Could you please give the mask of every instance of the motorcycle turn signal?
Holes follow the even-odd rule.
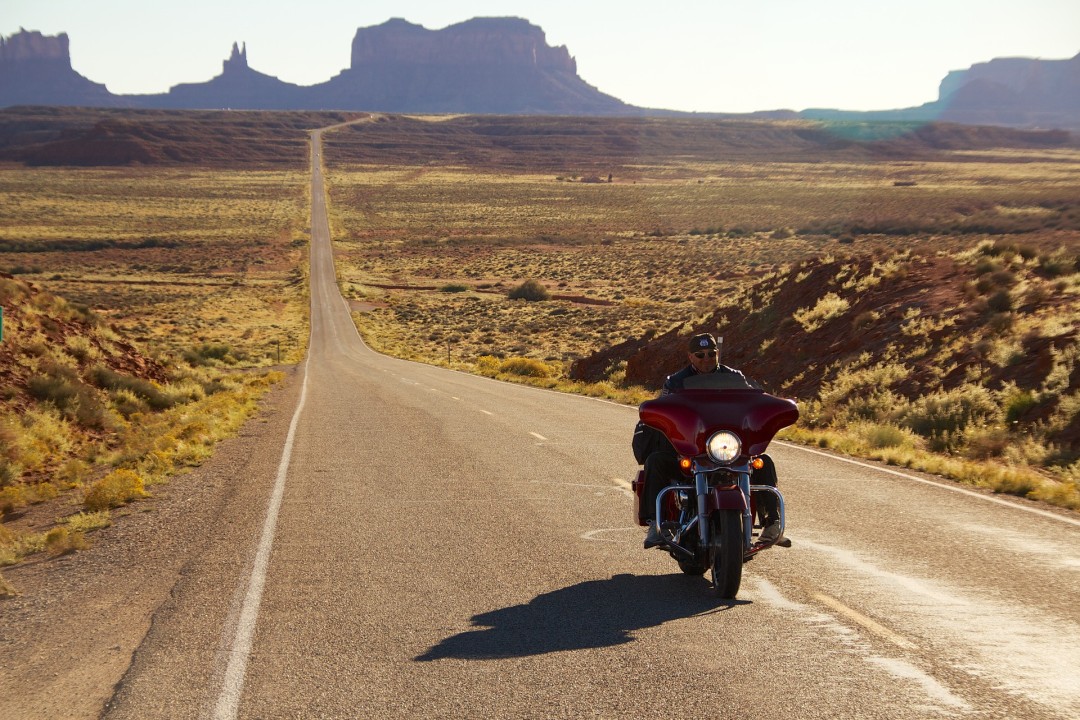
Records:
[[[754,470],[761,470],[764,466],[764,460],[760,457],[754,457],[751,462],[751,465]]]

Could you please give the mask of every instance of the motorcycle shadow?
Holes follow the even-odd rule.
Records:
[[[538,596],[528,603],[479,614],[471,618],[472,625],[480,629],[463,632],[447,638],[414,660],[429,661],[447,658],[482,660],[530,656],[562,651],[613,646],[633,641],[632,631],[661,625],[668,621],[725,610],[750,602],[737,600],[718,600],[712,593],[711,584],[703,578],[682,575],[646,576],[619,574],[607,580],[588,581]]]

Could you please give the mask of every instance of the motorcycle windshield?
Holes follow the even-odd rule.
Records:
[[[707,440],[717,431],[728,430],[738,435],[742,443],[742,456],[753,456],[762,454],[777,432],[797,422],[799,411],[794,401],[773,396],[750,386],[740,378],[723,378],[721,373],[688,377],[684,390],[645,402],[639,408],[639,416],[644,423],[663,432],[681,456],[694,457],[705,453]]]

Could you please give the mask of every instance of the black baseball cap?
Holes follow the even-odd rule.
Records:
[[[689,342],[689,351],[692,352],[717,348],[716,342],[712,335],[707,333],[693,335]]]

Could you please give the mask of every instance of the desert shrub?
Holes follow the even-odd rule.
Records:
[[[1038,403],[1038,399],[1033,392],[1026,390],[1019,390],[1014,387],[1006,393],[1004,405],[1005,421],[1011,424],[1017,422],[1031,409]]]
[[[1017,284],[1017,276],[1012,271],[1003,269],[992,273],[991,278],[990,278],[996,287],[1003,288],[1010,288]]]
[[[69,454],[73,446],[74,433],[69,422],[63,418],[58,411],[48,406],[28,410],[21,417],[19,437],[17,441],[19,450],[19,462],[25,470],[36,471],[44,469],[47,464]]]
[[[876,449],[910,447],[915,447],[915,439],[910,431],[891,424],[864,423],[854,427],[856,434],[870,447]]]
[[[478,373],[489,376],[495,376],[499,371],[500,359],[492,355],[482,355],[475,361],[474,366]]]
[[[231,389],[229,385],[222,381],[217,379],[202,382],[202,386],[204,395],[211,395],[226,391]]]
[[[466,285],[457,283],[450,283],[439,288],[440,292],[449,293],[459,293],[468,291],[469,287]]]
[[[546,287],[536,279],[530,279],[525,281],[520,285],[510,290],[508,294],[509,299],[523,299],[530,302],[550,300],[550,294]]]
[[[1044,277],[1053,278],[1069,275],[1080,270],[1080,261],[1077,257],[1071,256],[1062,250],[1049,255],[1040,257],[1039,262],[1039,271]]]
[[[118,373],[103,365],[97,365],[90,371],[90,379],[97,387],[113,391],[121,391],[125,390],[142,399],[154,410],[162,410],[170,408],[176,405],[178,401],[177,397],[162,390],[159,386],[152,382],[141,378]]]
[[[184,360],[194,366],[199,366],[212,364],[216,361],[226,364],[235,364],[236,360],[229,345],[218,343],[205,343],[197,347],[186,350],[181,354]]]
[[[1012,312],[996,312],[989,317],[986,324],[987,328],[992,332],[994,336],[1000,336],[1013,327],[1016,320]]]
[[[48,402],[62,412],[64,416],[75,421],[81,426],[92,429],[107,429],[113,426],[114,420],[95,391],[81,382],[73,369],[56,363],[48,362],[43,367],[45,374],[33,376],[27,381],[27,389],[31,396],[43,402]]]
[[[1009,432],[1003,427],[995,427],[970,428],[964,438],[964,455],[973,459],[987,459],[997,457],[1001,457],[1014,441]]]
[[[0,523],[0,547],[9,547],[14,545],[16,541],[16,534],[4,524]]]
[[[4,487],[21,474],[21,470],[16,464],[20,454],[17,445],[19,435],[13,426],[13,421],[6,417],[0,417],[0,487]]]
[[[27,383],[27,389],[31,396],[40,401],[52,403],[57,409],[64,410],[73,404],[78,396],[78,388],[76,382],[71,377],[52,375],[38,375],[30,378]]]
[[[848,406],[862,398],[870,398],[865,400],[866,406],[886,408],[892,413],[903,401],[887,391],[888,386],[905,378],[910,374],[910,370],[902,365],[891,363],[879,363],[869,367],[854,369],[841,369],[833,380],[823,384],[820,394],[820,421],[827,422],[846,416]],[[861,413],[865,419],[886,420],[879,414],[871,418],[869,413]]]
[[[987,300],[987,306],[993,311],[999,313],[1010,312],[1013,308],[1013,301],[1010,293],[1006,290],[1000,290]]]
[[[948,391],[942,391],[915,399],[902,416],[902,424],[931,441],[935,449],[954,449],[962,443],[962,435],[967,428],[999,423],[1002,419],[1002,411],[989,390],[982,386],[967,384]]]
[[[850,306],[849,302],[836,294],[830,292],[818,300],[813,308],[802,308],[794,313],[793,318],[809,333],[818,329],[826,322],[832,319],[843,315]]]
[[[1066,393],[1072,386],[1071,378],[1080,359],[1080,344],[1072,344],[1060,350],[1052,346],[1051,350],[1052,366],[1043,381],[1041,392],[1045,395]]]
[[[65,524],[74,532],[87,532],[111,526],[112,522],[110,513],[108,510],[87,513],[81,512],[64,519]]]
[[[75,335],[67,338],[65,342],[66,353],[80,362],[84,362],[97,356],[100,353],[87,337],[79,335]]]
[[[45,549],[49,552],[56,555],[64,555],[73,553],[79,550],[83,550],[89,547],[84,535],[81,531],[74,531],[64,526],[58,526],[47,532],[44,539],[45,543]]]
[[[524,358],[518,357],[508,359],[502,362],[499,367],[500,372],[521,376],[543,378],[551,377],[554,373],[552,368],[545,363],[541,361],[530,358]]]
[[[85,494],[83,504],[89,511],[100,511],[121,506],[133,500],[149,496],[144,487],[144,479],[134,471],[127,469],[118,469],[108,474],[93,484]]]
[[[860,393],[846,399],[842,407],[834,410],[836,414],[835,420],[846,422],[869,421],[877,422],[893,420],[907,404],[907,400],[889,390],[878,390]]]
[[[116,414],[104,404],[98,394],[86,386],[82,386],[76,403],[72,410],[71,416],[77,424],[85,428],[99,430],[108,430],[114,428],[118,420]]]
[[[17,463],[0,455],[0,490],[16,482],[22,476],[22,467]]]
[[[113,408],[124,417],[129,419],[136,413],[146,412],[149,407],[146,401],[127,388],[115,390],[111,393],[111,397]]]
[[[84,461],[76,458],[72,458],[62,463],[55,474],[55,480],[68,486],[78,486],[90,472],[90,466]]]

